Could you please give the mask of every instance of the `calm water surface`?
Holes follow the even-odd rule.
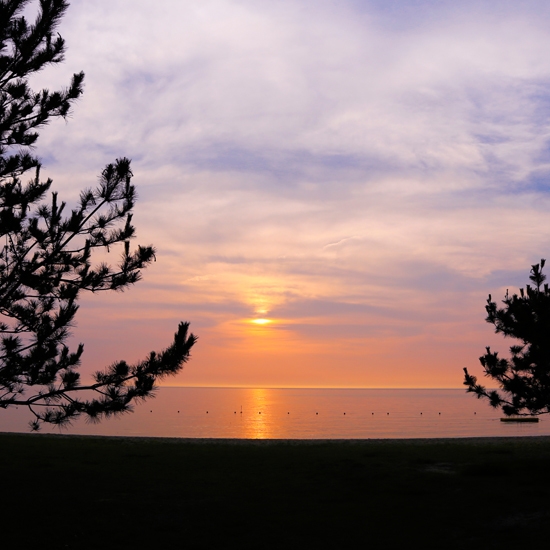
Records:
[[[161,388],[156,397],[136,407],[134,412],[115,419],[105,420],[98,424],[90,424],[80,420],[63,432],[79,434],[200,438],[247,438],[274,439],[287,438],[310,439],[405,438],[550,435],[550,419],[543,417],[538,424],[510,424],[500,422],[501,414],[462,390],[314,389],[172,388]],[[27,432],[30,418],[28,411],[21,409],[0,410],[0,431]],[[43,428],[43,432],[59,430]]]

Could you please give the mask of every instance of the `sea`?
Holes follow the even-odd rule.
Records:
[[[246,439],[378,439],[429,438],[496,437],[550,435],[550,418],[541,417],[539,423],[505,423],[500,421],[502,413],[490,407],[488,403],[459,389],[284,389],[161,387],[155,397],[135,406],[133,412],[92,424],[80,418],[67,428],[43,427],[42,432],[92,435],[146,437]],[[32,416],[25,407],[0,409],[0,432],[29,432],[28,424]]]

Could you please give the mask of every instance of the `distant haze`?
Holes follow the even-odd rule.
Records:
[[[489,343],[505,355],[510,342],[494,336],[484,319],[487,294],[498,298],[526,282],[530,265],[550,255],[549,191],[550,79],[550,3],[542,1],[281,0],[175,1],[74,0],[59,30],[69,46],[65,63],[35,77],[36,86],[65,87],[72,72],[86,71],[85,95],[66,124],[57,120],[42,132],[36,148],[44,163],[43,173],[70,203],[84,187],[94,185],[104,165],[123,155],[131,158],[139,199],[134,220],[139,235],[135,242],[158,247],[157,262],[143,273],[143,281],[126,293],[84,297],[72,340],[85,343],[83,371],[88,373],[121,358],[134,361],[169,344],[180,320],[187,320],[199,338],[188,366],[168,384],[214,386],[461,387],[463,366],[479,375],[478,358]]]

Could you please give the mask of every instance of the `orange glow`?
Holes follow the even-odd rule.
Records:
[[[248,426],[245,437],[251,439],[267,439],[272,437],[272,427],[269,423],[265,408],[267,399],[267,389],[253,389],[251,403],[249,404],[250,410],[245,413],[251,415],[252,421]]]
[[[162,385],[251,387],[430,388],[461,387],[463,366],[475,370],[480,352],[488,345],[503,349],[498,335],[493,335],[476,309],[486,295],[462,298],[462,307],[458,309],[452,296],[434,298],[429,296],[421,303],[422,294],[409,296],[404,290],[389,295],[390,305],[383,308],[382,293],[368,288],[369,308],[358,307],[349,297],[343,310],[329,311],[308,309],[319,297],[330,296],[333,303],[344,303],[341,286],[330,289],[314,282],[306,289],[287,281],[289,299],[274,279],[243,275],[241,280],[231,272],[223,278],[212,269],[212,277],[195,280],[180,293],[169,286],[170,269],[158,274],[153,286],[137,285],[130,293],[123,293],[104,298],[100,295],[84,295],[82,301],[84,314],[79,320],[73,342],[86,344],[82,367],[84,376],[122,358],[133,363],[142,360],[153,350],[161,350],[167,346],[180,320],[191,320],[191,330],[200,337],[192,353],[192,359],[176,377],[164,380]],[[257,414],[255,420],[258,430],[270,417]],[[299,302],[303,295],[306,301],[302,311],[297,310],[292,300]],[[403,304],[403,317],[394,301],[396,293]],[[241,304],[240,310],[225,309],[224,303]],[[437,306],[438,316],[435,321],[430,319],[429,310]],[[259,287],[254,296],[250,290]]]

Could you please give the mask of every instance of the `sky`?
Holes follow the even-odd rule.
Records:
[[[34,77],[33,84],[54,89],[68,85],[71,73],[85,71],[85,92],[67,121],[56,120],[41,132],[36,151],[61,198],[71,203],[83,188],[95,185],[102,168],[119,157],[130,157],[139,198],[135,209],[136,245],[155,244],[158,256],[137,285],[124,293],[83,296],[72,341],[85,344],[82,368],[84,376],[117,360],[137,361],[169,345],[180,321],[188,321],[199,339],[184,370],[163,384],[187,386],[315,387],[461,387],[464,367],[481,376],[480,357],[488,344],[505,356],[509,346],[484,319],[487,294],[497,298],[527,282],[530,266],[549,254],[550,158],[550,4],[544,1],[300,0],[73,0],[59,30],[68,46],[65,62]]]

